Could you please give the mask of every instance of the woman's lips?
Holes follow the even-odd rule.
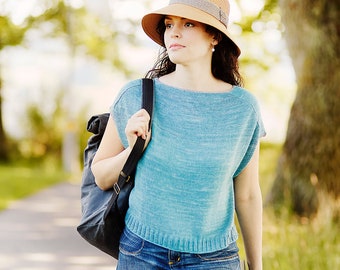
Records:
[[[177,43],[173,43],[175,44],[172,44],[168,47],[173,50],[177,50],[186,47],[182,45]]]

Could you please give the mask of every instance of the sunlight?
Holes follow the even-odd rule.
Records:
[[[250,15],[254,15],[258,14],[259,11],[263,8],[264,4],[264,0],[251,0],[253,1],[245,0],[241,0],[240,3],[240,5],[242,9],[245,13]]]
[[[51,253],[25,253],[21,255],[27,260],[29,261],[46,262],[51,262],[57,260],[57,257]]]
[[[1,55],[1,61],[5,63],[3,71],[6,76],[6,86],[11,85],[11,91],[4,91],[5,98],[4,111],[5,118],[11,118],[15,115],[22,114],[22,109],[8,104],[17,102],[19,96],[20,102],[29,101],[43,104],[41,108],[49,114],[52,107],[54,96],[50,94],[55,92],[64,85],[69,78],[70,70],[65,63],[69,63],[66,46],[61,39],[49,38],[44,35],[50,31],[50,24],[45,23],[39,30],[31,30],[25,39],[30,45],[30,50],[21,47],[11,48],[6,48],[6,52]],[[151,66],[156,57],[158,46],[151,41],[144,33],[138,24],[142,16],[147,13],[165,6],[169,3],[169,0],[148,1],[144,0],[63,0],[74,8],[84,5],[92,13],[108,25],[113,24],[120,32],[131,33],[139,41],[139,45],[124,43],[120,47],[120,52],[128,67],[134,67],[136,74],[144,74],[145,70]],[[75,68],[72,75],[72,90],[68,94],[68,100],[73,104],[77,96],[82,95],[82,100],[77,101],[77,107],[73,106],[71,110],[77,110],[82,106],[88,106],[89,111],[100,111],[104,108],[108,108],[116,93],[124,83],[126,79],[121,75],[112,76],[112,68],[89,60],[89,57],[75,60]],[[264,6],[264,0],[230,0],[231,11],[228,30],[235,41],[243,48],[242,56],[251,55],[255,50],[255,56],[262,57],[263,50],[277,55],[283,50],[282,35],[278,26],[281,20],[280,15],[271,15],[269,22],[253,21],[252,30],[258,34],[259,40],[251,46],[244,39],[242,27],[238,24],[244,16],[248,17],[256,14]],[[0,13],[9,15],[16,24],[22,23],[27,16],[41,14],[49,1],[25,0],[0,0]],[[5,125],[11,135],[17,137],[23,136],[23,132],[15,120],[7,120]],[[134,20],[137,24],[136,28],[131,28],[131,23],[127,20]],[[292,68],[284,63],[285,75]],[[54,76],[54,70],[58,70],[60,76]],[[22,80],[16,80],[19,73]],[[44,90],[42,95],[42,89],[49,89],[49,92]],[[36,86],[39,81],[41,86]],[[259,91],[254,87],[254,92]],[[284,136],[284,132],[280,137]]]
[[[46,3],[43,4],[37,0],[0,0],[0,15],[9,15],[12,20],[13,24],[19,25],[23,23],[25,19],[29,16],[36,16],[40,15],[45,11],[45,7]],[[84,0],[67,0],[65,2],[74,8],[81,8],[84,4]]]
[[[105,3],[110,6],[111,14],[118,19],[133,19],[140,18],[149,11],[155,10],[167,5],[169,1],[165,0],[152,1],[149,8],[146,9],[145,3],[144,1],[130,0],[102,0],[94,2],[87,0],[68,0],[65,2],[74,8],[79,8],[83,6],[85,1],[85,5],[95,8],[101,6]],[[36,16],[41,14],[44,10],[37,0],[14,0],[8,1],[4,0],[0,0],[1,14],[10,14],[11,17],[14,23],[19,25],[30,15]],[[241,0],[239,3],[242,12],[240,11],[239,7],[236,3],[236,0],[230,0],[231,11],[230,18],[230,22],[241,20],[241,14],[243,12],[250,15],[254,15],[260,11],[264,4],[264,0]],[[16,7],[20,6],[20,8]]]
[[[1,14],[7,15],[8,13],[11,18],[13,22],[13,23],[18,25],[22,23],[25,19],[27,17],[33,13],[34,8],[36,4],[36,0],[28,0],[30,1],[24,0],[14,0],[10,1],[0,0],[1,12]],[[17,7],[20,6],[20,8]]]

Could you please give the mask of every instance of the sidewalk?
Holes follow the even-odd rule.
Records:
[[[114,259],[98,250],[83,240],[76,230],[76,227],[80,219],[80,189],[79,184],[61,183],[26,199],[13,203],[7,210],[0,212],[0,270],[99,270],[114,270],[116,263]]]

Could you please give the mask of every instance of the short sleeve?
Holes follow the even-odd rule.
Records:
[[[234,178],[240,174],[247,165],[251,159],[258,144],[260,139],[266,135],[266,133],[265,129],[261,115],[260,109],[258,103],[254,97],[252,97],[252,106],[254,110],[254,117],[253,121],[256,121],[255,128],[254,128],[249,141],[249,144],[245,153],[234,175]]]
[[[122,143],[124,147],[128,147],[128,142],[125,133],[125,128],[129,118],[136,112],[141,108],[142,98],[142,88],[141,80],[133,80],[125,85],[120,91],[117,96],[115,100],[110,108],[110,113],[114,120]]]
[[[262,123],[258,123],[255,129],[252,137],[248,147],[246,153],[243,158],[241,162],[234,175],[234,178],[238,176],[243,170],[247,165],[252,157],[255,151],[257,145],[261,137],[263,137],[267,134],[266,133],[263,126],[262,121],[260,122]]]

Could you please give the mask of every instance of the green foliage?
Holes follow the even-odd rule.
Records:
[[[28,163],[0,165],[0,210],[4,209],[13,201],[17,200],[35,193],[42,189],[59,182],[67,180],[70,177],[62,171],[55,160],[47,159],[37,164]]]
[[[78,52],[81,54],[86,53],[102,61],[112,62],[112,65],[127,75],[131,73],[120,57],[117,39],[118,33],[109,25],[93,14],[89,13],[84,7],[75,8],[63,0],[51,0],[38,3],[42,12],[40,15],[27,17],[24,23],[19,26],[12,23],[9,15],[0,16],[0,50],[7,46],[17,45],[22,43],[27,31],[31,29],[40,29],[45,36],[52,37],[62,37],[66,40],[71,52],[70,57],[74,57]],[[46,115],[46,112],[37,104],[31,104],[27,110],[26,137],[18,143],[19,152],[26,158],[33,158],[38,160],[48,154],[60,156],[63,129],[76,128],[77,124],[71,122],[72,127],[69,126],[68,120],[62,122],[63,116],[63,109],[57,98],[56,105],[56,110],[50,115]],[[0,130],[2,139],[0,143],[3,149],[10,149],[2,127]],[[2,107],[0,101],[0,118]],[[7,155],[8,150],[2,152]],[[1,94],[1,83],[0,85],[0,96]]]
[[[278,11],[277,6],[272,3],[269,3],[272,1],[267,1],[264,5],[261,11],[257,14],[249,16],[250,15],[243,15],[240,22],[236,24],[240,25],[241,27],[243,35],[244,34],[257,32],[261,31],[265,31],[266,26],[264,25],[267,23],[271,21],[276,21],[280,20],[280,16],[278,16]],[[256,28],[255,24],[256,24],[261,22],[262,26],[261,28]]]
[[[274,52],[269,49],[267,37],[275,35],[280,37],[284,29],[281,19],[280,11],[277,4],[278,0],[265,0],[263,8],[257,14],[249,15],[242,11],[242,19],[235,25],[239,25],[241,31],[240,36],[241,44],[243,44],[242,56],[240,60],[242,65],[247,69],[257,70],[258,73],[262,73],[267,71],[281,60],[282,54],[277,51]],[[284,49],[284,46],[281,46],[281,53]]]
[[[281,152],[282,147],[283,146],[279,144],[275,144],[267,142],[262,142],[261,145],[261,157],[259,167],[260,180],[261,188],[263,194],[267,194],[271,188],[271,184],[274,178],[275,178],[276,172],[277,161]]]
[[[78,52],[83,52],[101,61],[111,62],[112,66],[118,69],[127,75],[131,73],[120,56],[118,43],[117,40],[119,35],[124,36],[124,33],[115,30],[113,25],[106,23],[97,16],[89,12],[83,7],[75,8],[67,4],[67,2],[63,0],[53,1],[48,7],[45,7],[46,11],[39,16],[31,19],[34,26],[38,28],[47,23],[52,26],[49,32],[46,33],[47,36],[56,37],[64,37],[68,43],[72,54],[76,54]]]
[[[44,110],[41,102],[38,104],[32,104],[27,108],[26,119],[23,121],[27,124],[24,124],[26,137],[18,142],[18,147],[22,156],[27,159],[34,159],[39,161],[46,158],[47,155],[53,156],[60,159],[61,155],[62,138],[65,127],[66,112],[62,108],[63,93],[61,92],[56,95],[55,104],[52,105],[52,109],[49,113]]]
[[[24,35],[27,30],[27,26],[21,27],[13,24],[9,18],[10,17],[2,16],[0,14],[0,30],[1,28],[0,35],[0,52],[4,47],[9,46],[13,46],[17,45],[21,43],[24,37]]]
[[[81,164],[81,168],[83,168],[83,160],[84,156],[83,156],[85,148],[86,148],[88,140],[92,134],[93,133],[88,132],[87,129],[87,123],[89,119],[87,119],[83,116],[87,114],[84,112],[82,113],[80,113],[77,121],[78,125],[77,137],[79,138],[79,148],[80,150],[79,155],[79,159]]]

